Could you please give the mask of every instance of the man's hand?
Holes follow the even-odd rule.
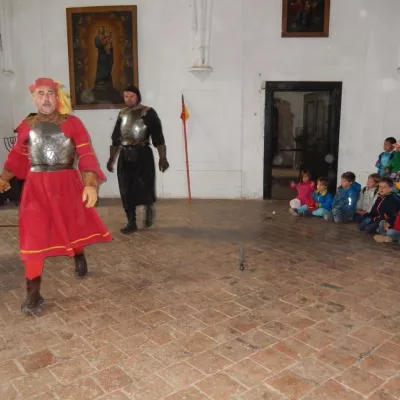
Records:
[[[356,214],[359,215],[364,215],[368,213],[364,210],[358,209],[357,211],[356,209]]]
[[[159,161],[159,170],[164,173],[169,167],[169,164],[166,158],[160,158]]]
[[[83,191],[82,197],[82,201],[85,202],[86,202],[86,206],[87,208],[91,208],[94,207],[97,201],[97,189],[91,186],[86,186]]]
[[[385,230],[389,230],[390,228],[389,223],[385,221],[383,225],[383,226]]]
[[[108,171],[112,173],[114,172],[114,162],[113,160],[109,160],[107,163],[107,167],[106,165]]]
[[[5,181],[1,179],[0,180],[0,193],[3,193],[9,190],[10,190],[11,186],[10,186],[9,182]]]

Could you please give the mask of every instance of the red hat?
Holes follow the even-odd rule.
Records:
[[[52,88],[57,91],[59,88],[59,84],[50,78],[37,78],[33,84],[29,86],[29,89],[31,93],[37,88],[43,86],[47,86]]]

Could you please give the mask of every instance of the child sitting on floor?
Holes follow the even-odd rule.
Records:
[[[398,195],[392,194],[393,182],[390,178],[383,178],[379,184],[378,196],[372,208],[370,213],[366,214],[363,222],[359,226],[359,230],[371,234],[376,234],[381,222],[383,227],[384,223],[387,222],[389,227],[393,227],[394,225],[399,207],[399,201],[394,197]]]
[[[374,240],[377,242],[383,243],[387,242],[400,241],[400,212],[398,212],[393,226],[391,227],[387,221],[381,221],[379,226],[378,231],[379,234],[374,236]],[[396,194],[393,195],[396,196]]]
[[[354,173],[349,171],[342,174],[341,179],[341,185],[338,189],[333,201],[332,207],[332,211],[324,215],[324,219],[330,221],[334,221],[338,223],[345,222],[349,222],[353,220],[355,215],[357,203],[359,198],[361,189],[361,185],[355,181],[356,178]]]
[[[314,183],[311,179],[310,172],[305,171],[301,174],[300,181],[297,185],[293,182],[290,183],[292,190],[297,190],[298,196],[294,199],[290,201],[290,209],[296,209],[306,204],[309,199],[310,199],[315,187]]]
[[[370,212],[375,202],[377,196],[379,183],[381,180],[381,176],[378,174],[371,174],[368,178],[367,185],[363,189],[360,195],[360,197],[357,203],[357,208],[355,218],[355,222],[360,223],[364,221],[365,215]]]
[[[393,156],[388,163],[386,167],[386,169],[387,177],[391,178],[395,183],[400,182],[400,144],[398,143],[393,144],[394,149]],[[397,188],[395,188],[394,192],[398,192]]]
[[[317,181],[317,190],[312,194],[312,198],[304,205],[296,209],[290,209],[290,213],[295,216],[303,215],[308,216],[313,216],[322,217],[326,214],[332,209],[333,195],[328,192],[328,180],[325,178],[319,178]]]
[[[381,176],[383,176],[387,174],[386,169],[387,169],[387,165],[393,157],[394,149],[394,144],[396,143],[396,139],[392,137],[390,137],[384,140],[384,152],[382,152],[379,156],[377,163],[376,161],[376,166],[378,169],[377,173]]]

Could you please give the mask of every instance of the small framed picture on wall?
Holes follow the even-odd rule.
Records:
[[[330,0],[282,0],[283,3],[282,8],[282,37],[329,37],[330,9]]]

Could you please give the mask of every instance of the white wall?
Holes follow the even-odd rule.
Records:
[[[163,121],[171,168],[166,174],[158,176],[158,192],[161,197],[186,197],[185,167],[180,116],[180,95],[184,93],[191,118],[188,122],[189,146],[193,197],[262,197],[263,161],[263,118],[264,94],[262,87],[264,81],[292,80],[344,81],[339,162],[339,172],[352,169],[363,179],[372,169],[385,136],[400,136],[400,76],[397,72],[400,34],[400,27],[397,20],[400,13],[400,1],[385,0],[385,7],[375,0],[336,0],[332,2],[330,38],[298,39],[281,38],[281,0],[214,0],[211,42],[211,62],[214,72],[203,82],[188,72],[191,62],[190,12],[188,0],[140,0],[135,2],[138,6],[139,52],[139,79],[144,101],[156,109]],[[65,14],[65,7],[133,4],[127,0],[21,0],[13,2],[14,10],[13,26],[16,74],[10,84],[14,125],[32,109],[26,87],[38,76],[51,76],[68,84],[68,59]],[[118,110],[77,111],[91,133],[101,164],[105,165],[108,155],[109,139]],[[118,196],[116,176],[110,174],[101,191],[102,196]],[[3,97],[4,80],[0,79],[0,110],[10,104],[10,97]],[[6,113],[0,113],[2,127],[8,125]]]

